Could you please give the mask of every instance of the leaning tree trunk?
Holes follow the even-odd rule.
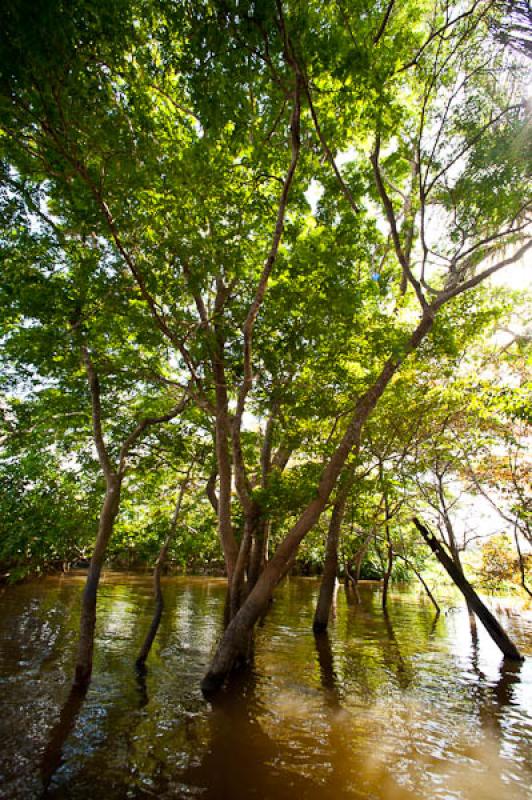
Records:
[[[452,559],[457,569],[464,575],[459,551],[448,507],[446,502],[444,488],[441,475],[437,473],[438,489],[438,494],[440,501],[441,511],[446,532],[447,532],[448,544]],[[473,638],[478,635],[476,631],[476,627],[475,610],[467,597],[465,598],[468,611],[471,630]]]
[[[522,661],[523,657],[497,620],[480,599],[471,585],[467,580],[462,570],[458,568],[439,542],[432,534],[429,529],[414,517],[414,523],[425,541],[464,596],[480,620],[495,643],[507,658]]]
[[[225,631],[207,673],[202,682],[202,690],[206,693],[211,693],[219,689],[235,664],[245,653],[251,631],[266,607],[290,559],[296,552],[302,540],[316,523],[324,508],[349,455],[360,439],[361,430],[394,375],[408,353],[414,351],[431,329],[434,321],[432,313],[425,313],[398,357],[391,357],[385,364],[376,381],[359,399],[343,437],[321,475],[315,497],[307,506],[295,524],[279,545],[250,594]]]
[[[164,600],[161,587],[161,576],[162,566],[166,558],[171,539],[169,535],[166,540],[161,549],[158,557],[155,563],[153,575],[153,584],[155,603],[155,608],[151,623],[135,663],[138,668],[142,670],[144,666],[158,631],[164,608]]]
[[[119,510],[120,494],[122,478],[115,474],[110,474],[107,479],[107,486],[100,516],[97,538],[89,569],[83,594],[80,624],[80,632],[75,670],[74,687],[82,688],[88,685],[92,671],[97,592],[107,546],[112,534],[115,520]]]
[[[414,565],[407,557],[400,553],[394,552],[394,555],[404,561],[407,566],[412,570],[424,588],[427,595],[431,601],[435,608],[438,616],[442,612],[439,605],[431,591],[428,585]]]
[[[338,545],[350,484],[346,482],[334,504],[328,531],[324,568],[319,595],[313,622],[313,629],[315,633],[321,633],[327,630],[336,585],[338,566]]]

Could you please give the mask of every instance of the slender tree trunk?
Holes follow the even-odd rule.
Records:
[[[354,591],[356,602],[360,604],[360,596],[358,588],[358,584],[360,579],[361,568],[363,559],[369,547],[371,540],[374,535],[374,531],[371,531],[366,537],[361,547],[357,551],[353,562],[354,574],[347,568],[346,570],[346,574],[352,585]]]
[[[387,608],[387,604],[389,585],[393,567],[393,551],[389,531],[389,527],[387,524],[385,528],[386,532],[386,538],[387,558],[386,567],[383,578],[382,606],[383,610]]]
[[[322,633],[327,630],[336,585],[338,566],[338,544],[348,495],[351,483],[347,482],[342,488],[334,504],[328,531],[324,568],[319,595],[313,622],[314,633]]]
[[[238,548],[233,531],[231,517],[231,502],[232,472],[229,448],[228,433],[224,411],[219,411],[216,420],[216,451],[219,479],[218,512],[218,527],[220,540],[225,559],[226,569],[229,585],[231,584],[238,555]]]
[[[414,573],[424,588],[428,596],[435,608],[438,616],[441,613],[441,609],[439,605],[431,591],[428,585],[425,581],[420,573],[409,559],[403,555],[399,553],[395,552],[394,555],[404,561],[407,565]]]
[[[519,541],[517,525],[514,525],[514,537],[518,558],[522,588],[532,597],[532,592],[529,588],[526,583],[526,578],[525,565],[524,560]]]
[[[161,575],[162,565],[165,560],[168,549],[167,544],[169,536],[161,549],[155,564],[153,575],[153,587],[155,602],[155,608],[150,627],[145,638],[135,663],[139,669],[144,668],[145,663],[150,651],[158,630],[164,609],[164,600],[162,592],[160,579]]]
[[[181,485],[172,518],[169,532],[161,548],[157,559],[155,563],[153,575],[153,584],[155,604],[154,613],[151,624],[136,661],[137,668],[143,668],[150,651],[158,630],[164,609],[164,600],[161,587],[161,573],[165,563],[169,549],[176,533],[178,520],[182,505],[183,499],[190,477],[193,466],[193,461],[189,467],[186,476]]]
[[[388,592],[393,566],[393,551],[389,528],[390,512],[387,486],[384,480],[383,462],[379,458],[379,476],[383,494],[385,518],[385,529],[386,551],[387,557],[383,577],[382,607],[385,611],[387,607]]]
[[[438,488],[440,503],[445,529],[447,533],[449,547],[453,561],[457,569],[463,574],[463,569],[459,551],[448,507],[446,502],[442,475],[437,474]],[[471,631],[473,637],[477,636],[476,627],[475,611],[469,600],[465,598],[469,616]]]
[[[82,604],[80,624],[80,632],[74,679],[74,686],[81,688],[87,686],[90,680],[92,669],[97,593],[102,568],[108,543],[112,534],[115,520],[119,509],[120,495],[122,478],[114,473],[107,476],[107,487],[100,515],[98,532],[95,547],[91,560],[82,599]]]
[[[249,562],[248,579],[248,583],[250,591],[254,587],[259,577],[265,566],[267,559],[266,551],[269,533],[269,520],[262,517],[258,521],[252,543]]]
[[[461,561],[460,554],[456,545],[456,542],[453,535],[451,539],[450,548],[452,560],[457,570],[465,577],[463,567]],[[468,597],[465,597],[466,604],[468,612],[471,631],[473,637],[477,636],[476,627],[476,623],[475,610]]]
[[[355,571],[354,576],[356,585],[360,581],[361,569],[364,558],[367,553],[368,549],[375,532],[373,529],[366,537],[362,545],[357,552],[355,558]]]
[[[231,618],[237,613],[247,593],[246,578],[246,572],[248,567],[250,554],[253,540],[256,534],[256,527],[258,523],[257,515],[253,514],[246,516],[244,527],[244,532],[230,585],[231,601]]]
[[[513,660],[523,660],[523,658],[498,621],[480,599],[475,591],[464,575],[463,571],[458,568],[437,539],[432,534],[427,527],[414,517],[414,523],[426,542],[462,593],[480,620],[495,643],[506,657]]]
[[[90,680],[92,669],[97,596],[99,581],[107,547],[113,531],[115,520],[119,510],[121,489],[131,449],[149,426],[170,421],[184,408],[188,399],[188,388],[185,392],[180,402],[169,412],[159,417],[146,417],[140,420],[122,443],[118,458],[118,468],[113,467],[106,445],[102,425],[101,389],[97,371],[93,363],[87,344],[81,343],[81,359],[86,370],[91,399],[91,413],[94,442],[98,457],[106,482],[106,491],[100,515],[98,532],[83,594],[80,623],[80,633],[73,686],[75,688],[85,688]]]
[[[216,515],[218,515],[218,498],[216,494],[216,489],[217,469],[215,468],[211,473],[208,479],[206,486],[206,493],[210,503]]]

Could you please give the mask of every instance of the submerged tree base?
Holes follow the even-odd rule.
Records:
[[[475,613],[483,624],[489,634],[506,658],[517,661],[524,661],[523,657],[497,620],[481,600],[460,569],[458,569],[452,560],[447,554],[439,542],[430,531],[417,517],[412,520],[423,538],[466,599],[469,611],[472,618],[471,611]]]

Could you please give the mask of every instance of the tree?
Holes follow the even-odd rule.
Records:
[[[218,530],[231,592],[231,620],[204,686],[215,687],[247,649],[252,629],[302,542],[323,513],[350,456],[361,442],[368,419],[394,383],[408,356],[459,324],[452,311],[469,291],[529,250],[526,151],[508,145],[526,137],[525,109],[520,97],[520,66],[500,44],[486,51],[485,41],[503,13],[489,3],[368,8],[355,1],[325,9],[322,4],[147,3],[112,9],[77,2],[67,10],[53,2],[38,7],[42,31],[29,48],[19,15],[9,4],[4,19],[10,42],[3,50],[2,87],[0,118],[7,205],[14,199],[27,215],[18,233],[35,242],[35,218],[48,234],[47,251],[69,252],[74,243],[91,241],[120,287],[120,300],[157,353],[149,368],[154,386],[183,390],[211,422],[215,432]],[[309,481],[297,516],[277,530],[277,549],[267,564],[264,556],[274,492],[290,456],[308,464]],[[312,184],[324,189],[315,214],[304,194]],[[301,425],[301,404],[310,397],[310,409]],[[246,424],[248,412],[261,419],[263,426]],[[340,169],[338,155],[345,154],[349,164]],[[333,344],[331,333],[343,338],[341,348]],[[113,13],[124,12],[114,28]],[[289,307],[282,293],[297,300]]]

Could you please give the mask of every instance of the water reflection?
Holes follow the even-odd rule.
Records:
[[[408,591],[392,591],[388,614],[382,614],[378,589],[360,585],[360,603],[341,591],[329,635],[312,635],[312,618],[318,583],[311,580],[292,580],[282,587],[257,637],[254,670],[241,673],[213,704],[205,702],[198,685],[223,624],[224,581],[176,578],[165,582],[166,611],[145,672],[134,672],[134,661],[152,614],[150,579],[107,575],[100,598],[94,678],[86,697],[64,697],[72,670],[82,580],[75,576],[14,587],[0,597],[0,795],[7,798],[38,798],[46,788],[48,798],[85,798],[97,795],[107,798],[204,797],[210,800],[268,798],[411,800],[415,798],[478,800],[524,800],[532,783],[530,713],[532,709],[532,620],[525,615],[505,617],[505,623],[528,658],[523,664],[504,663],[481,628],[472,640],[466,608],[435,618],[432,609]]]
[[[320,670],[321,685],[328,694],[327,696],[333,697],[336,702],[338,702],[338,695],[337,678],[335,672],[333,655],[329,635],[326,631],[319,633],[314,633],[314,637]]]
[[[314,797],[319,787],[305,777],[290,769],[287,763],[287,747],[268,732],[260,721],[266,711],[256,673],[252,671],[241,671],[237,679],[231,682],[230,688],[217,697],[209,716],[208,739],[201,758],[192,762],[181,778],[181,788],[197,789],[207,800],[232,800],[236,798],[259,798],[272,797],[286,799]]]
[[[52,778],[62,763],[64,746],[76,723],[81,707],[86,696],[86,689],[76,688],[72,689],[60,712],[59,719],[49,732],[49,738],[43,753],[40,766],[40,771],[43,788],[43,797],[48,796],[48,791]]]

